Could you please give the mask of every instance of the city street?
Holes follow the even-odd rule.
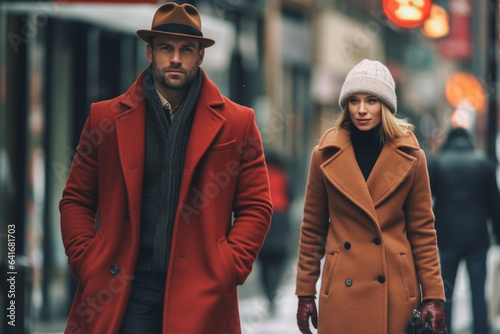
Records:
[[[68,331],[119,332],[121,327],[147,334],[163,326],[165,333],[233,334],[241,329],[242,334],[298,334],[295,286],[301,223],[304,216],[303,253],[325,251],[325,292],[330,302],[321,303],[321,322],[330,317],[344,320],[325,327],[325,334],[384,334],[407,316],[403,299],[418,295],[420,282],[427,300],[443,298],[435,240],[438,247],[447,295],[451,334],[500,334],[500,1],[422,0],[192,0],[0,0],[0,79],[0,278],[0,306],[7,315],[0,319],[0,333],[63,334],[69,317]],[[286,253],[287,261],[272,309],[259,277],[281,267],[276,253]],[[156,306],[149,329],[124,310],[136,312],[131,300],[137,295]],[[267,256],[273,261],[261,271],[259,258],[242,286],[237,286],[260,250],[261,261]],[[490,333],[485,318],[482,286],[489,308]],[[485,249],[490,246],[486,283],[484,279]],[[456,279],[457,255],[468,259],[469,268],[461,262]],[[140,284],[141,277],[158,276],[162,280]],[[312,287],[305,284],[298,293],[309,294]],[[165,292],[163,276],[150,273],[169,273]],[[308,270],[307,255],[299,266]]]

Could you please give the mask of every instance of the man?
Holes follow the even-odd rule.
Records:
[[[486,157],[475,149],[471,136],[467,130],[459,127],[451,129],[437,157],[429,162],[429,172],[432,192],[434,199],[434,208],[442,274],[446,289],[446,314],[447,326],[451,334],[453,295],[457,270],[461,260],[465,260],[468,270],[472,296],[473,323],[473,334],[488,334],[489,330],[487,304],[485,298],[485,284],[487,273],[486,263],[488,250],[490,245],[489,220],[493,223],[492,228],[496,235],[497,241],[500,241],[500,197],[496,179],[495,167]]]
[[[137,35],[147,43],[147,59],[151,65],[138,78],[125,94],[114,99],[93,104],[82,134],[60,205],[62,236],[71,269],[80,282],[66,328],[66,333],[139,333],[226,334],[241,333],[236,288],[249,274],[269,227],[272,210],[268,178],[261,141],[252,110],[238,105],[224,97],[201,69],[206,47],[213,45],[214,41],[202,36],[200,15],[193,5],[168,3],[159,7],[154,16],[151,30],[138,30]]]

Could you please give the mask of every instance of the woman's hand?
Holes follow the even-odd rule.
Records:
[[[315,329],[317,329],[317,325],[318,319],[316,306],[314,297],[299,297],[298,301],[297,320],[298,327],[302,334],[313,334],[310,330],[309,323],[309,317],[311,317],[311,321]]]
[[[424,301],[422,305],[421,318],[425,321],[429,322],[433,331],[437,333],[442,333],[446,331],[446,327],[443,302],[439,301]]]

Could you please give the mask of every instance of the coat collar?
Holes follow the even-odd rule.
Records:
[[[130,211],[140,210],[142,193],[142,187],[144,168],[144,154],[146,114],[146,102],[142,86],[144,71],[138,77],[135,83],[118,99],[118,113],[115,117],[116,132],[121,165],[124,176],[130,203]],[[179,201],[181,202],[186,194],[196,166],[224,124],[225,119],[219,111],[225,104],[225,100],[215,85],[206,75],[201,68],[203,81],[192,126],[186,154],[184,171]]]
[[[366,212],[374,222],[378,221],[375,208],[392,193],[396,190],[410,172],[416,162],[415,151],[419,149],[418,141],[413,134],[386,142],[366,182],[360,170],[356,164],[356,160],[349,133],[345,131],[338,131],[333,128],[326,132],[320,141],[318,147],[319,151],[327,152],[333,148],[332,156],[326,157],[320,168],[330,183],[354,203]]]
[[[187,195],[192,178],[197,165],[216,137],[226,120],[221,111],[222,108],[225,104],[225,99],[216,86],[203,71],[203,82],[199,97],[188,143],[184,166],[184,172],[180,192],[179,203],[183,203]]]
[[[335,128],[331,128],[323,135],[320,141],[318,146],[320,151],[328,148],[332,147],[340,149],[346,144],[351,141],[349,132],[346,130],[338,130]],[[397,138],[391,142],[397,149],[407,148],[411,150],[418,150],[420,146],[419,145],[418,141],[414,135],[410,133],[410,135],[402,137]]]

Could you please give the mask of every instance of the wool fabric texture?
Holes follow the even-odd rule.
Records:
[[[154,85],[151,66],[145,70],[143,82],[143,90],[147,101],[146,120],[145,159],[141,216],[141,226],[140,251],[137,266],[137,270],[166,273],[168,266],[173,229],[178,205],[178,200],[186,151],[197,102],[202,83],[202,76],[200,70],[191,83],[182,101],[176,110],[176,114],[170,123]]]
[[[342,109],[345,107],[350,96],[357,93],[370,94],[375,96],[381,100],[389,109],[394,115],[397,111],[397,99],[395,91],[395,82],[388,68],[379,61],[364,59],[359,63],[349,72],[341,89],[339,100],[339,104]]]

